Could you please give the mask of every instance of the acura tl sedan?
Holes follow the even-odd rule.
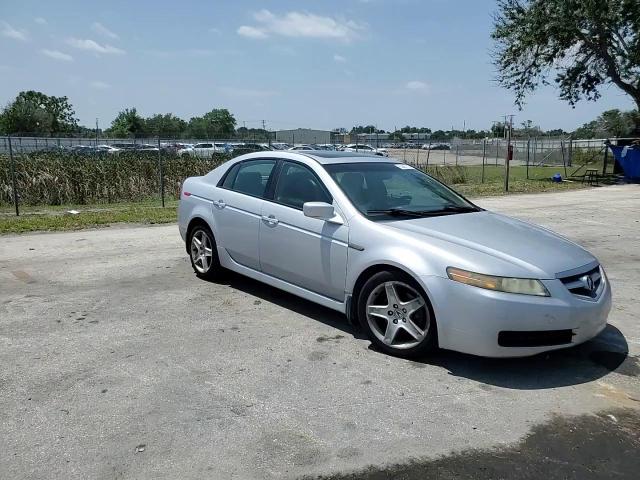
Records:
[[[399,356],[421,356],[437,347],[489,357],[525,356],[586,342],[604,329],[611,304],[611,291],[605,272],[595,257],[578,245],[546,229],[480,208],[423,172],[392,159],[358,153],[322,151],[294,152],[270,151],[243,155],[223,164],[206,175],[184,181],[179,208],[179,229],[197,277],[215,280],[226,268],[345,314],[348,320],[364,329],[377,349]]]

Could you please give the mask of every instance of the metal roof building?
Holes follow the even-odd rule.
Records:
[[[331,131],[299,128],[297,129],[275,131],[275,141],[293,144],[326,144],[333,143],[333,136]]]

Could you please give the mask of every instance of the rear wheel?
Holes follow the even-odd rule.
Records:
[[[404,357],[413,357],[426,354],[437,346],[437,331],[435,319],[427,297],[420,286],[408,275],[401,272],[385,271],[373,275],[364,285],[358,298],[358,314],[360,322],[374,344],[380,349],[391,354]]]
[[[191,264],[197,276],[211,280],[219,277],[221,273],[221,267],[219,261],[215,240],[211,230],[206,225],[197,225],[191,231],[188,239]]]

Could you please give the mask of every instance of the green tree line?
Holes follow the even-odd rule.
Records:
[[[123,138],[161,137],[166,138],[249,138],[261,141],[267,141],[269,134],[266,130],[241,127],[236,129],[237,122],[233,114],[224,108],[214,109],[204,115],[192,117],[187,121],[171,113],[155,114],[148,117],[141,116],[135,108],[126,108],[119,113],[106,130],[98,132],[102,137]],[[92,137],[96,135],[96,130],[78,124],[73,107],[67,97],[57,97],[34,91],[23,91],[0,112],[0,134],[49,136],[54,135],[70,135]],[[640,121],[640,116],[636,110],[626,112],[615,109],[603,112],[600,116],[572,132],[557,129],[545,131],[528,119],[513,128],[512,135],[517,138],[532,138],[543,135],[556,136],[571,136],[578,139],[633,136]],[[505,136],[505,123],[497,122],[488,130],[465,129],[435,130],[425,127],[405,126],[390,133],[380,129],[373,125],[355,126],[350,130],[351,134],[391,133],[390,141],[404,142],[410,133],[428,133],[431,139],[437,141],[448,141],[455,138],[478,139]]]

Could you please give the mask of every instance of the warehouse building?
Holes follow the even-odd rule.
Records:
[[[275,141],[291,144],[328,144],[333,143],[333,132],[329,131],[321,130],[299,128],[292,130],[281,130],[275,132]]]

